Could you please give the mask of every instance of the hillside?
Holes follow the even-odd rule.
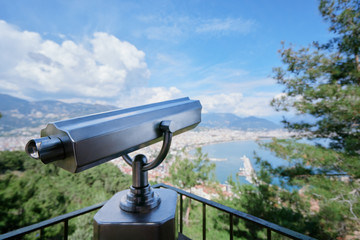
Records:
[[[115,106],[95,104],[75,103],[66,103],[59,101],[52,100],[38,101],[29,101],[4,94],[0,94],[0,111],[3,117],[0,120],[0,136],[5,135],[16,135],[23,131],[17,130],[23,128],[29,129],[38,127],[46,124],[50,122],[101,112],[117,109]],[[278,129],[281,127],[272,122],[262,118],[252,117],[248,117],[242,118],[230,113],[209,113],[205,114],[202,114],[202,122],[199,127],[214,128],[226,128],[240,130],[269,130]]]
[[[96,104],[74,103],[66,103],[59,101],[48,100],[31,102],[5,94],[0,94],[0,110],[2,117],[0,120],[0,135],[18,128],[31,128],[46,124],[49,122],[85,115],[117,109],[113,106]]]
[[[250,116],[252,117],[246,117],[242,118],[230,113],[207,113],[202,115],[202,121],[200,126],[210,128],[226,128],[240,130],[272,130],[281,128],[282,127],[268,120],[261,118]]]

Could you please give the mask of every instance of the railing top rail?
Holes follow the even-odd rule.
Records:
[[[3,239],[10,239],[14,237],[24,235],[31,232],[42,229],[49,226],[56,224],[75,217],[82,215],[100,208],[107,202],[105,201],[101,203],[100,203],[80,209],[72,212],[61,215],[55,217],[35,224],[21,228],[15,230],[4,234],[0,235],[0,240]]]
[[[163,187],[164,188],[171,189],[179,193],[197,201],[201,202],[220,210],[236,216],[243,219],[248,221],[259,225],[269,229],[282,235],[289,237],[293,239],[309,240],[313,240],[315,239],[310,237],[278,225],[256,217],[221,204],[190,193],[172,186],[164,184],[165,183],[161,183],[153,186],[155,188]]]

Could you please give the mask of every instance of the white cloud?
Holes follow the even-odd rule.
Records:
[[[105,65],[115,68],[121,69],[125,68],[130,71],[136,69],[146,69],[146,63],[144,62],[145,54],[144,52],[137,50],[135,46],[127,42],[123,42],[114,36],[104,33],[95,33],[94,37],[91,41],[93,48],[95,59]]]
[[[200,22],[198,26],[196,28],[196,32],[201,33],[216,33],[237,32],[242,34],[246,34],[249,33],[255,26],[255,22],[251,20],[244,20],[240,18],[226,18],[224,19],[206,19]]]
[[[198,97],[202,103],[204,112],[212,112],[235,113],[236,111],[237,106],[243,101],[243,94],[241,93],[231,93],[229,94],[205,95],[201,96]]]
[[[271,97],[267,96],[268,95],[263,96],[259,92],[258,96],[250,97],[245,97],[242,93],[238,92],[232,92],[234,93],[224,94],[204,95],[195,97],[200,100],[202,104],[204,113],[210,112],[227,113],[232,113],[242,117],[247,116],[262,116],[262,117],[274,115],[275,113],[272,108],[269,104]]]
[[[226,85],[226,88],[229,89],[253,89],[271,87],[277,86],[275,83],[274,79],[268,78],[262,78],[258,79],[251,79],[253,80],[248,79],[247,81],[243,81],[233,82]],[[273,92],[269,93],[272,94],[273,94]]]
[[[140,105],[169,100],[172,99],[183,97],[183,95],[179,89],[175,87],[165,88],[167,87],[154,87],[152,88],[140,87],[135,89],[135,88],[131,90],[128,94],[120,96],[117,105],[127,107]]]
[[[18,60],[24,58],[30,50],[34,49],[41,43],[41,38],[39,34],[31,32],[25,31],[21,32],[14,26],[8,24],[4,21],[0,20],[0,53],[1,51],[0,58],[0,73],[5,73],[3,72],[13,67],[17,64]]]
[[[154,26],[146,29],[144,33],[148,39],[155,40],[175,39],[177,39],[183,34],[183,30],[177,26]]]
[[[139,50],[129,42],[122,41],[112,35],[100,32],[94,33],[92,37],[85,40],[80,44],[66,39],[60,43],[44,39],[37,33],[20,30],[4,21],[0,21],[0,91],[12,95],[29,99],[40,99],[47,98],[71,101],[76,100],[84,102],[98,102],[112,104],[116,103],[121,107],[134,105],[132,101],[136,99],[141,104],[159,100],[171,98],[175,95],[180,95],[180,91],[175,88],[148,88],[147,84],[150,74],[145,61],[145,53]]]
[[[224,63],[203,67],[194,65],[191,60],[181,55],[158,54],[156,60],[155,70],[152,75],[158,79],[167,76],[163,81],[165,83],[169,76],[177,81],[177,86],[182,88],[183,92],[195,99],[199,99],[203,106],[203,112],[226,112],[235,114],[241,116],[260,116],[265,117],[277,115],[273,108],[269,105],[272,98],[280,92],[274,86],[274,80],[270,78],[250,78],[249,73],[241,68],[241,66],[233,63]],[[195,79],[191,76],[195,76],[196,81],[180,81],[183,79]]]
[[[233,33],[242,34],[247,34],[253,30],[256,26],[255,20],[246,20],[239,18],[199,18],[168,16],[164,17],[158,16],[141,16],[137,19],[150,25],[149,27],[140,33],[135,34],[139,36],[143,34],[149,39],[156,40],[175,41],[179,41],[180,37],[188,37],[194,34],[221,34],[221,35]]]
[[[182,55],[158,54],[154,67],[154,73],[158,72],[157,76],[172,76],[178,87],[174,87],[170,82],[163,81],[167,87],[148,87],[150,72],[145,61],[145,53],[139,50],[132,44],[121,40],[110,34],[98,32],[80,43],[68,40],[64,40],[59,43],[45,39],[37,33],[20,30],[4,21],[0,21],[0,92],[28,99],[61,99],[67,102],[80,102],[118,105],[120,107],[129,107],[172,99],[184,96],[179,87],[195,98],[201,101],[205,112],[227,112],[236,114],[240,116],[268,116],[274,113],[273,109],[268,105],[272,95],[268,92],[259,93],[251,98],[243,94],[248,90],[259,86],[270,85],[270,79],[265,79],[244,83],[238,82],[247,77],[247,72],[229,64],[207,67],[195,66],[190,59]],[[196,73],[199,79],[188,86],[180,81],[190,73]],[[186,18],[181,21],[186,23]]]
[[[285,93],[278,93],[280,94],[276,94],[274,97],[274,99],[280,100],[281,99],[287,97],[287,94]]]

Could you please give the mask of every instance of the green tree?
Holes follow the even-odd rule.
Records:
[[[255,185],[247,184],[241,184],[238,180],[236,181],[231,178],[228,179],[228,183],[232,186],[232,191],[235,195],[230,198],[224,198],[219,200],[222,204],[277,224],[281,226],[285,226],[290,229],[295,229],[299,232],[306,233],[312,233],[322,231],[316,218],[308,217],[304,216],[304,210],[306,210],[306,202],[300,196],[297,191],[286,191],[266,180],[271,180],[268,172],[264,169],[254,181]],[[234,236],[238,239],[266,239],[267,233],[265,229],[254,224],[234,217]],[[221,213],[218,221],[214,222],[214,229],[224,230],[228,230],[228,214]],[[274,235],[271,239],[277,239]]]
[[[175,160],[170,167],[169,171],[170,175],[166,180],[171,182],[174,185],[183,189],[187,190],[191,190],[191,188],[198,184],[207,184],[215,180],[215,164],[211,163],[207,155],[202,153],[201,148],[197,148],[194,157],[190,158],[183,148],[180,154],[175,155]]]
[[[274,78],[284,87],[283,94],[280,98],[274,98],[271,104],[276,110],[296,113],[298,120],[284,120],[286,128],[296,133],[299,138],[307,138],[312,140],[312,144],[306,144],[295,139],[289,140],[274,140],[265,146],[276,153],[280,157],[289,161],[289,165],[273,168],[269,163],[262,161],[263,180],[260,185],[271,183],[270,179],[278,177],[283,187],[291,186],[293,195],[290,202],[284,200],[279,196],[275,199],[285,206],[290,206],[294,213],[299,212],[305,222],[294,225],[284,223],[284,225],[322,239],[333,239],[350,234],[360,226],[360,178],[360,65],[359,61],[360,47],[360,0],[320,0],[319,9],[323,17],[330,24],[329,31],[335,36],[326,43],[314,42],[306,47],[295,50],[293,46],[284,45],[280,51],[283,67],[274,68]],[[298,202],[299,195],[305,203],[296,211],[295,206]],[[308,221],[315,221],[314,225],[319,229],[309,228]],[[277,190],[272,188],[272,192],[285,192],[284,188]],[[255,199],[252,195],[247,199]],[[264,194],[263,190],[259,189],[260,193]],[[275,202],[269,203],[275,206]],[[328,141],[323,145],[324,140]]]
[[[211,163],[207,155],[202,153],[201,148],[197,148],[194,157],[190,158],[186,152],[184,148],[181,153],[176,155],[174,161],[170,167],[169,172],[170,176],[165,179],[170,182],[174,185],[182,189],[191,191],[191,188],[198,184],[208,185],[215,181],[215,164]],[[185,219],[187,225],[191,208],[191,199],[189,198]]]
[[[0,233],[4,233],[54,217],[69,212],[107,200],[114,194],[119,191],[127,188],[131,185],[130,177],[121,173],[117,167],[112,164],[104,164],[77,174],[72,174],[56,167],[52,164],[45,165],[29,157],[24,152],[16,151],[12,152],[8,151],[0,152],[0,206]],[[69,239],[91,239],[92,233],[92,220],[91,216],[85,215],[78,220],[69,222]],[[49,228],[45,228],[45,239],[63,239],[61,224]],[[35,239],[35,236],[29,235],[24,239]]]

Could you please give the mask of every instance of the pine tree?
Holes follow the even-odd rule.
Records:
[[[214,181],[215,177],[215,164],[211,163],[207,155],[202,153],[201,148],[197,148],[195,153],[194,158],[190,159],[184,148],[181,153],[175,156],[175,160],[170,167],[169,171],[170,175],[166,180],[171,182],[174,185],[182,189],[187,190],[191,192],[191,188],[198,184],[210,184]],[[188,225],[188,221],[191,209],[191,200],[189,197],[188,200],[187,209],[185,219],[186,224]]]
[[[296,49],[291,45],[284,44],[279,52],[283,63],[283,67],[278,67],[273,69],[274,77],[278,83],[284,87],[282,97],[275,98],[271,103],[275,110],[296,113],[297,118],[289,120],[284,118],[285,127],[294,132],[298,139],[285,140],[275,139],[270,143],[264,145],[278,156],[289,161],[289,165],[274,168],[266,161],[259,161],[262,167],[259,176],[258,187],[254,189],[247,195],[242,195],[238,205],[247,206],[246,211],[255,214],[261,212],[263,218],[288,227],[320,239],[344,239],[345,235],[357,234],[353,232],[360,227],[360,65],[359,61],[360,47],[360,0],[321,0],[319,6],[320,13],[330,26],[329,30],[333,37],[330,41],[324,43],[314,42],[306,47]],[[263,207],[259,205],[252,207],[251,202],[259,199],[272,206]],[[282,189],[278,189],[271,184],[274,178],[280,179]],[[296,216],[297,221],[290,223],[285,223],[288,216]],[[307,144],[303,142],[305,138],[312,140]],[[242,188],[238,191],[246,192],[246,188]],[[285,210],[287,214],[280,214]],[[294,212],[289,215],[288,210]]]

